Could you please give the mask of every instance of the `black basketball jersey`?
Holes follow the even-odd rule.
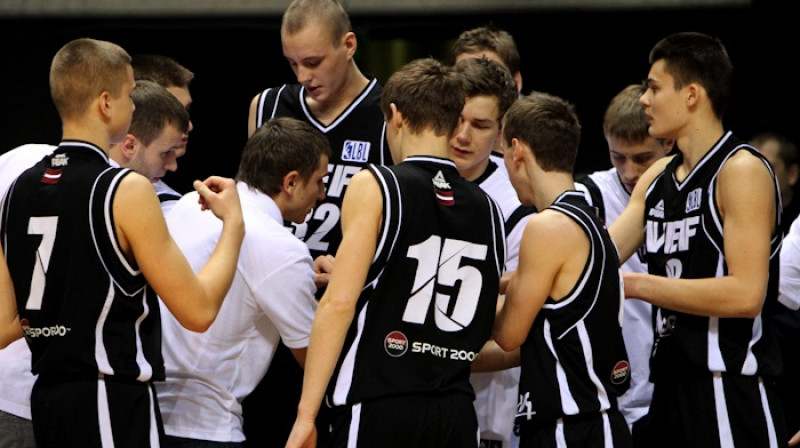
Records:
[[[257,128],[273,117],[290,117],[306,121],[323,133],[329,141],[332,151],[328,166],[328,175],[324,180],[326,187],[326,198],[320,201],[303,224],[285,223],[290,226],[297,237],[307,243],[313,259],[322,254],[335,254],[341,241],[340,217],[342,200],[350,178],[368,164],[391,165],[392,161],[385,135],[385,124],[380,105],[382,87],[373,77],[361,94],[330,124],[326,126],[317,120],[305,102],[305,88],[300,84],[288,84],[266,90],[259,95],[256,122]]]
[[[592,413],[617,408],[616,400],[628,387],[630,380],[630,369],[621,329],[624,298],[617,250],[602,223],[580,192],[568,191],[559,196],[549,208],[569,217],[583,229],[590,241],[590,250],[583,272],[570,293],[557,302],[548,297],[534,321],[527,337],[521,347],[521,373],[519,387],[519,401],[516,419],[517,424],[549,423],[561,417]]]
[[[729,132],[723,136],[682,181],[676,179],[675,170],[683,162],[683,155],[679,153],[647,189],[645,203],[645,255],[649,273],[666,277],[691,279],[720,277],[728,274],[724,250],[723,223],[715,197],[716,179],[724,163],[737,151],[745,150],[762,160],[772,173],[769,163],[754,147],[744,144]],[[656,321],[658,332],[653,354],[652,379],[657,380],[658,372],[669,372],[675,369],[696,369],[701,372],[725,372],[748,375],[777,375],[780,370],[779,355],[771,324],[771,316],[777,303],[779,258],[778,253],[783,238],[778,230],[772,234],[768,285],[762,313],[755,318],[720,318],[686,314],[662,308],[657,309]],[[780,228],[779,189],[775,180],[775,193],[773,199],[777,205],[776,228]]]
[[[110,167],[107,156],[100,148],[85,142],[64,140],[54,153],[20,175],[9,190],[4,202],[0,227],[4,249],[15,289],[18,309],[26,340],[31,349],[33,373],[52,378],[66,377],[96,379],[99,374],[130,380],[146,381],[164,379],[161,351],[159,306],[156,297],[138,267],[130,263],[120,249],[114,224],[112,206],[117,187],[130,170]]]
[[[392,395],[462,393],[475,397],[469,382],[470,363],[491,335],[505,251],[503,217],[497,204],[476,185],[461,177],[452,161],[431,156],[414,156],[393,167],[369,166],[381,189],[383,200],[383,216],[375,255],[339,360],[328,388],[327,403],[334,405],[350,404]]]

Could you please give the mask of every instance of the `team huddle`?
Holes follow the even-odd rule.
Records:
[[[602,125],[613,168],[582,176],[574,172],[582,128],[573,104],[555,95],[535,90],[523,95],[519,53],[509,33],[490,26],[462,32],[447,63],[430,58],[409,61],[382,83],[361,72],[353,58],[358,44],[347,14],[338,0],[293,0],[281,21],[281,47],[298,81],[258,91],[250,103],[247,139],[235,178],[211,176],[181,195],[161,180],[185,152],[192,125],[188,111],[193,73],[167,56],[129,54],[115,43],[87,38],[70,41],[53,56],[50,91],[63,126],[59,145],[24,145],[0,156],[0,404],[0,447],[255,447],[261,430],[274,425],[243,405],[257,388],[298,388],[291,404],[259,396],[259,404],[295,420],[278,432],[285,447],[694,447],[785,447],[800,442],[780,391],[786,342],[777,322],[800,302],[783,289],[781,261],[786,223],[779,170],[757,147],[736,138],[721,122],[730,99],[733,68],[726,49],[717,38],[697,32],[672,33],[652,46],[645,83],[626,86],[609,102]],[[273,381],[280,368],[289,382]]]

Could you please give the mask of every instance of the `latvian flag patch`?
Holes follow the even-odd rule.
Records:
[[[441,171],[439,171],[432,180],[437,201],[442,205],[446,206],[450,206],[454,205],[454,195],[451,187],[444,177]]]
[[[60,180],[62,174],[63,168],[47,168],[45,172],[40,181],[41,183],[48,184],[57,184]]]

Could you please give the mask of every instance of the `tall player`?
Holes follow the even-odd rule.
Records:
[[[330,283],[320,303],[313,325],[298,416],[286,447],[312,446],[316,436],[314,421],[324,396],[331,409],[331,447],[346,447],[477,446],[478,427],[472,402],[474,395],[468,379],[472,359],[491,334],[505,249],[502,216],[496,204],[476,185],[465,180],[448,158],[448,141],[463,109],[462,86],[456,74],[433,59],[420,59],[407,64],[391,76],[384,89],[381,103],[387,122],[387,133],[395,165],[387,168],[374,165],[354,177],[345,199],[343,213],[344,236]]]
[[[624,273],[626,297],[638,297],[656,306],[657,334],[651,368],[654,390],[643,444],[649,447],[685,446],[704,447],[737,446],[760,447],[786,446],[788,440],[773,378],[781,373],[779,346],[774,333],[772,316],[777,303],[779,267],[778,251],[781,245],[779,187],[769,163],[759,152],[724,129],[722,119],[730,98],[733,67],[723,43],[716,38],[696,32],[681,32],[664,37],[651,49],[647,91],[641,98],[653,137],[674,139],[679,152],[652,165],[639,180],[625,210],[609,228],[624,261],[643,245],[649,273]]]
[[[251,102],[248,126],[249,135],[271,117],[288,116],[309,122],[323,133],[329,140],[333,153],[329,166],[326,197],[304,224],[295,226],[295,234],[307,243],[313,258],[326,254],[335,254],[341,239],[340,210],[343,196],[352,176],[368,163],[387,164],[391,163],[389,150],[385,138],[385,126],[379,103],[382,89],[375,78],[363,75],[353,58],[358,44],[346,11],[337,0],[294,0],[283,14],[281,26],[281,39],[284,54],[297,78],[297,83],[267,89],[255,96]]]
[[[651,137],[648,132],[648,122],[639,99],[647,88],[642,84],[633,84],[627,86],[611,100],[604,114],[603,130],[613,168],[595,172],[578,180],[575,187],[585,192],[588,203],[597,208],[602,221],[608,226],[618,217],[630,200],[630,194],[642,174],[649,166],[669,153],[675,143],[671,140]],[[630,427],[636,444],[639,434],[645,423],[652,395],[652,384],[649,379],[649,363],[653,342],[652,305],[636,298],[628,298],[624,305],[623,334],[631,366],[631,383],[629,388],[618,400],[619,407]],[[631,272],[648,272],[639,254],[635,254],[623,264],[622,269]]]
[[[352,176],[369,163],[392,164],[385,133],[386,128],[380,106],[382,87],[375,78],[362,74],[354,59],[357,48],[357,39],[346,11],[337,0],[294,0],[283,14],[281,26],[281,41],[284,54],[296,76],[298,82],[269,88],[257,94],[251,102],[248,123],[249,135],[270,118],[286,116],[306,121],[323,133],[329,141],[332,151],[326,179],[326,194],[302,224],[289,223],[296,236],[306,243],[315,262],[319,298],[323,292],[332,267],[332,260],[341,240],[340,216],[343,197]],[[302,372],[285,345],[281,343],[267,375],[259,387],[246,401],[245,414],[260,413],[263,417],[245,418],[246,421],[257,421],[270,415],[270,403],[285,398],[292,404],[299,399]],[[270,429],[260,425],[245,425],[249,441],[257,441],[274,428],[284,428],[284,433],[277,435],[276,440],[284,441],[293,421],[293,415],[284,415]],[[325,426],[323,412],[320,425]],[[267,444],[276,442],[267,439]]]

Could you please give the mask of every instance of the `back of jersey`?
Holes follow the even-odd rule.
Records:
[[[99,147],[83,142],[63,142],[55,152],[22,174],[10,188],[3,205],[2,238],[17,297],[17,304],[25,336],[33,356],[33,372],[45,376],[96,378],[100,374],[144,380],[164,375],[160,355],[160,338],[156,299],[138,268],[129,263],[119,248],[111,207],[116,189],[129,170],[110,168],[106,154]]]
[[[463,179],[450,160],[421,156],[409,158],[394,167],[369,167],[381,187],[384,204],[383,220],[375,256],[337,367],[329,387],[329,401],[335,405],[348,404],[392,395],[462,393],[473,395],[469,381],[470,363],[490,336],[495,314],[499,283],[505,257],[503,218],[498,206],[478,186]]]

